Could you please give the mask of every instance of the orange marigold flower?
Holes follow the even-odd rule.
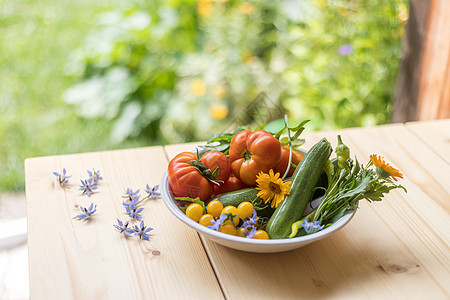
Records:
[[[396,177],[401,178],[403,178],[403,174],[397,169],[391,166],[387,163],[384,160],[384,158],[375,154],[370,155],[371,162],[376,166],[377,172],[377,174],[382,178],[391,177],[394,181],[398,181]]]

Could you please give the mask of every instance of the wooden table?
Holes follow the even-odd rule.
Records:
[[[450,299],[450,120],[412,123],[304,134],[307,149],[321,138],[326,137],[336,146],[336,133],[341,133],[344,141],[361,162],[367,162],[370,154],[378,153],[404,173],[405,178],[402,182],[408,193],[396,189],[378,203],[360,202],[360,208],[351,222],[342,230],[327,238],[294,251],[274,254],[253,254],[230,249],[205,240],[171,214],[160,198],[146,202],[143,216],[146,224],[154,228],[150,243],[134,238],[126,239],[113,228],[116,218],[126,219],[121,198],[126,188],[143,190],[146,184],[157,185],[171,157],[184,150],[191,150],[195,144],[185,144],[26,159],[26,181],[30,278],[30,294],[33,299],[236,299],[308,299],[312,298],[373,299]],[[86,170],[100,169],[103,178],[98,191],[89,198],[78,191],[79,178],[87,178]],[[88,222],[80,222],[72,218],[79,213],[79,206],[88,206],[92,201],[98,205],[98,213]],[[72,176],[69,189],[59,188],[52,171],[61,171],[64,166]]]

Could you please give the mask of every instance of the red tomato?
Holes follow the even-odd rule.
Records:
[[[232,139],[230,145],[229,156],[232,161],[232,171],[234,175],[244,183],[248,185],[256,185],[256,177],[261,171],[266,173],[278,163],[281,158],[282,148],[280,142],[270,134],[264,131],[260,130],[253,132],[253,133],[247,130],[242,130],[235,134]]]
[[[213,192],[215,184],[211,181],[217,180],[228,181],[231,170],[229,159],[223,153],[216,151],[208,151],[199,161],[196,154],[191,152],[184,152],[180,153],[171,160],[168,167],[168,179],[171,190],[176,197],[186,197],[195,198],[199,197],[203,201],[209,200]],[[216,178],[212,178],[212,174],[216,168],[219,168]]]
[[[283,146],[281,159],[277,165],[273,168],[274,173],[280,173],[280,177],[282,177],[286,171],[289,160],[289,155],[290,151],[289,146]],[[291,162],[297,166],[302,159],[304,155],[302,154],[297,151],[293,150],[292,160]],[[291,177],[295,170],[295,169],[292,165],[288,173],[287,177]]]
[[[198,169],[188,163],[197,160],[197,156],[195,153],[187,152],[180,153],[171,160],[168,167],[168,181],[174,195],[178,197],[188,197],[193,198],[200,197],[200,200],[205,201],[209,199],[213,191],[213,186],[210,181],[203,176]]]
[[[250,186],[244,184],[244,183],[237,178],[233,176],[231,176],[228,181],[224,185],[216,186],[214,188],[213,196],[221,194],[247,188]]]
[[[230,176],[231,170],[231,164],[229,160],[224,153],[217,151],[213,150],[207,152],[202,156],[201,161],[205,166],[207,168],[213,172],[218,168],[218,174],[214,177],[214,181],[222,181],[221,185],[226,184]]]

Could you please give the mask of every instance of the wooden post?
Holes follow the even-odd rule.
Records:
[[[435,119],[450,118],[450,1],[446,0],[434,0],[431,4],[426,38],[423,53],[420,76],[419,86],[417,120],[430,120]]]
[[[450,17],[450,1],[444,0],[411,0],[409,21],[407,26],[402,58],[395,96],[394,110],[392,118],[392,122],[401,122],[419,120],[427,120],[445,118],[450,118]]]

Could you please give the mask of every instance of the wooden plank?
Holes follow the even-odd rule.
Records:
[[[419,83],[421,75],[420,70],[421,62],[425,40],[427,33],[427,27],[429,12],[432,0],[409,0],[409,19],[407,20],[406,31],[403,40],[402,52],[398,75],[396,81],[396,86],[394,98],[394,104],[392,118],[392,122],[401,122],[417,120],[418,102],[418,98],[420,87]]]
[[[446,0],[432,0],[429,14],[427,30],[421,62],[419,85],[417,120],[428,120],[450,118],[450,20],[450,1]]]
[[[127,187],[144,190],[146,183],[152,186],[158,184],[167,164],[167,159],[162,147],[150,147],[148,148],[26,159],[26,182],[28,221],[28,235],[30,270],[30,296],[35,299],[127,299],[131,298],[150,299],[185,298],[189,299],[206,298],[221,299],[223,295],[198,236],[179,222],[165,207],[161,199],[151,200],[144,204],[143,218],[147,225],[154,228],[150,242],[140,241],[136,238],[127,239],[114,230],[112,225],[118,218],[123,220],[127,219],[122,204],[122,195]],[[105,179],[100,183],[98,191],[89,198],[78,191],[79,179],[87,177],[86,170],[99,169]],[[79,211],[79,206],[88,206],[92,202],[97,203],[98,213],[88,222],[80,222],[72,219]],[[59,187],[51,172],[60,171],[64,166],[72,175],[70,189],[65,190]]]
[[[345,141],[361,161],[367,162],[368,156],[374,152],[385,156],[386,160],[403,170],[405,177],[404,184],[410,192],[394,191],[380,203],[368,204],[363,200],[354,219],[343,229],[332,236],[297,250],[279,254],[260,254],[246,253],[230,249],[208,241],[203,241],[227,298],[238,299],[244,295],[252,295],[252,298],[279,299],[317,298],[322,297],[351,299],[370,298],[412,298],[416,299],[432,297],[445,300],[450,295],[449,248],[450,235],[446,229],[450,227],[447,210],[449,205],[437,199],[441,196],[448,199],[445,188],[448,184],[448,178],[437,181],[431,174],[447,171],[440,167],[446,164],[424,144],[401,125],[367,129],[353,129],[306,135],[308,148],[325,136],[336,146],[336,134],[341,133]],[[165,147],[169,157],[183,150],[188,150],[181,145]],[[423,162],[418,162],[410,157],[421,157],[428,156]],[[431,192],[426,183],[431,184],[439,192]]]
[[[405,124],[407,129],[408,129],[441,157],[445,161],[450,165],[450,119],[445,119],[443,120],[439,120],[423,122],[410,122]]]
[[[410,0],[410,15],[406,29],[406,33],[402,51],[402,59],[396,87],[394,109],[392,118],[394,122],[450,118],[450,20],[448,16],[450,12],[450,2],[446,0]]]

